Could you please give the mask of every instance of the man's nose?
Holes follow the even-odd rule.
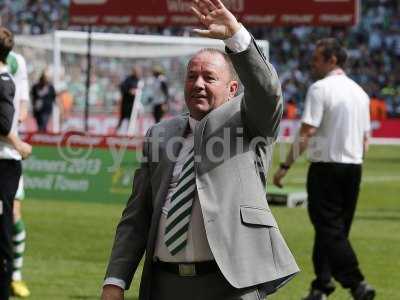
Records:
[[[201,77],[203,76],[198,76],[195,81],[194,84],[194,88],[197,89],[204,89],[205,85],[203,84],[205,83],[203,78]]]

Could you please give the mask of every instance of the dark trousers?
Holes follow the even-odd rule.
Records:
[[[332,276],[345,288],[355,288],[364,278],[359,268],[357,258],[349,240],[349,234],[356,207],[359,191],[362,169],[361,165],[351,164],[329,163],[312,163],[309,169],[307,181],[308,203],[308,210],[310,218],[315,230],[315,238],[313,252],[313,261],[316,278],[312,284],[312,288],[318,289],[323,291],[327,294],[333,292],[334,287],[331,281]]]
[[[34,113],[34,117],[35,117],[38,129],[38,131],[42,132],[46,132],[47,130],[47,125],[51,116],[51,111],[42,111],[40,112],[36,112]]]
[[[240,289],[236,289],[229,284],[220,271],[205,275],[189,277],[182,277],[154,267],[153,272],[153,279],[151,295],[151,300],[189,300],[265,300],[266,296],[256,288]]]
[[[13,201],[18,187],[18,183],[21,175],[21,162],[14,160],[10,160],[0,159],[0,239],[0,300],[9,300],[9,290],[12,272],[12,261],[13,257],[12,244],[13,222]]]
[[[160,121],[164,114],[163,105],[164,104],[158,104],[154,106],[153,111],[153,115],[155,122],[156,123],[160,122]]]

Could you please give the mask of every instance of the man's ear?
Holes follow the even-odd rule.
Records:
[[[329,60],[332,65],[337,65],[337,58],[334,54]]]
[[[229,99],[230,99],[236,96],[237,90],[238,92],[239,85],[238,81],[234,80],[229,83],[230,92],[229,90]]]

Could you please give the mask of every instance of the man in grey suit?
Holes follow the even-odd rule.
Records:
[[[139,300],[178,300],[182,299],[215,300],[258,300],[275,291],[296,274],[299,270],[293,257],[282,237],[265,197],[265,176],[270,161],[272,146],[276,137],[282,113],[282,95],[279,80],[272,65],[266,61],[248,32],[225,7],[220,0],[198,0],[193,3],[192,10],[206,29],[196,31],[201,36],[220,39],[225,42],[228,54],[214,49],[206,49],[197,53],[189,62],[185,84],[185,98],[190,114],[162,122],[152,127],[147,134],[143,149],[143,162],[134,177],[134,189],[119,223],[103,287],[102,300],[120,300],[124,298],[124,289],[128,289],[142,256],[146,252],[140,288]],[[244,86],[244,94],[237,95],[238,87],[237,74]]]

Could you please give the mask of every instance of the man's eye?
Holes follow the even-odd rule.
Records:
[[[206,77],[207,81],[215,81],[216,79],[216,78],[212,76],[208,76]]]

